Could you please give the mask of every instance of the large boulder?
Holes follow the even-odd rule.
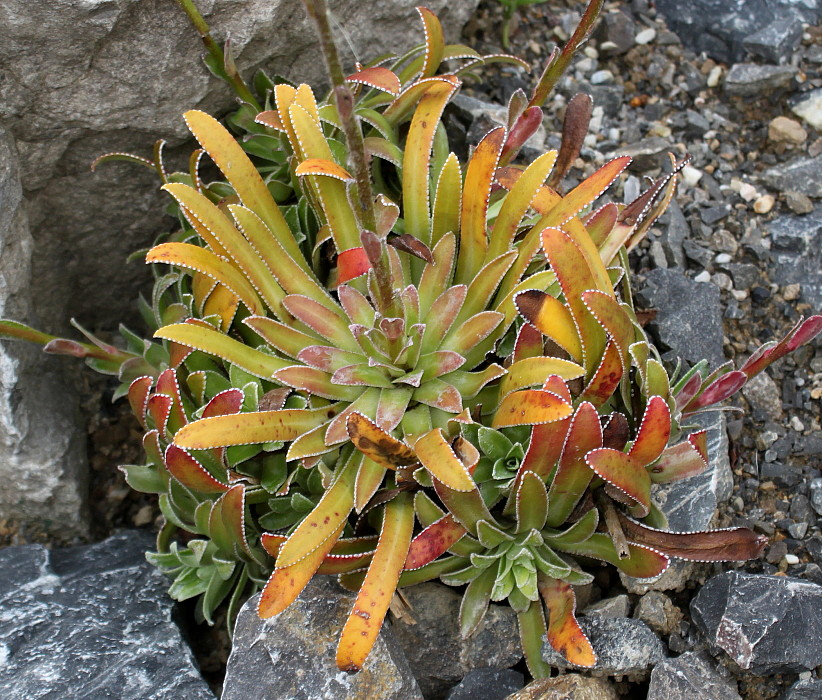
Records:
[[[231,90],[207,71],[200,59],[204,47],[178,3],[167,0],[90,0],[56,3],[6,0],[0,6],[0,316],[31,322],[52,333],[67,332],[71,315],[91,329],[115,330],[120,322],[140,328],[135,300],[150,278],[147,267],[138,261],[126,264],[128,254],[151,245],[157,234],[174,225],[162,212],[166,201],[151,170],[124,163],[107,164],[92,174],[89,165],[101,153],[126,151],[149,155],[155,139],[166,138],[173,167],[185,167],[181,154],[192,149],[181,113],[194,107],[221,116],[235,104]],[[70,382],[71,362],[39,362],[33,350],[2,342],[0,353],[0,517],[49,518],[63,534],[83,534],[84,434],[77,427],[77,405],[62,386]],[[249,78],[258,68],[321,86],[323,71],[314,32],[298,0],[196,0],[218,41],[229,35],[239,70]],[[402,52],[422,39],[422,28],[412,4],[401,0],[330,0],[335,29],[346,67],[354,67],[353,51],[363,60],[388,51]],[[433,0],[425,4],[442,19],[448,39],[456,41],[478,0]]]
[[[70,389],[60,374],[59,359],[43,356],[36,347],[21,343],[0,343],[0,483],[0,517],[27,522],[30,528],[69,538],[86,533],[84,434],[79,425],[76,401],[71,399]],[[27,322],[36,322],[32,315],[30,295],[32,243],[18,171],[16,149],[11,135],[0,126],[0,318],[8,317]]]

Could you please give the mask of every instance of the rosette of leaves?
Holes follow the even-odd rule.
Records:
[[[333,86],[330,100],[318,102],[308,85],[275,84],[255,119],[290,190],[281,203],[269,169],[213,117],[189,111],[185,120],[200,145],[187,176],[167,177],[164,187],[184,221],[182,231],[149,250],[146,260],[163,268],[144,314],[157,329],[153,342],[132,338],[129,352],[92,342],[74,348],[111,371],[129,365],[127,397],[145,432],[147,463],[123,468],[132,487],[157,494],[165,522],[153,561],[175,578],[171,593],[180,598],[196,596],[204,620],[228,597],[231,611],[245,595],[262,587],[259,613],[270,617],[289,607],[314,574],[335,574],[356,596],[337,649],[337,665],[348,672],[362,668],[397,588],[436,578],[466,587],[460,627],[470,635],[491,600],[507,600],[518,613],[523,648],[533,676],[549,673],[539,654],[543,636],[573,664],[590,667],[596,659],[574,616],[573,585],[586,581],[585,562],[598,558],[637,578],[661,574],[672,557],[710,561],[747,559],[760,553],[764,541],[745,528],[695,533],[668,533],[664,516],[651,499],[651,486],[698,474],[707,467],[705,432],[684,434],[686,417],[728,397],[764,367],[813,338],[822,326],[818,315],[797,325],[781,342],[766,345],[737,370],[730,364],[709,373],[703,365],[670,377],[633,313],[626,250],[636,245],[673,195],[680,161],[629,205],[593,204],[629,164],[629,158],[613,159],[567,193],[561,187],[587,131],[592,103],[583,96],[568,102],[561,147],[521,166],[509,165],[543,117],[539,106],[586,34],[601,3],[592,2],[565,50],[554,52],[530,99],[521,91],[510,98],[507,123],[485,135],[464,164],[450,151],[441,118],[461,79],[456,73],[438,74],[441,62],[463,51],[446,47],[436,18],[422,9],[427,43],[390,68],[376,63],[345,77],[325,39]],[[56,340],[8,321],[0,329],[7,336],[51,343]],[[197,165],[207,153],[226,180],[204,184]],[[329,36],[321,2],[311,3],[323,37]]]

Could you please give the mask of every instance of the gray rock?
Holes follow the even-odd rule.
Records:
[[[822,198],[822,180],[818,176],[822,163],[822,153],[814,157],[801,158],[786,164],[773,167],[765,171],[762,176],[764,181],[771,187],[781,192],[791,191],[800,193],[814,199]]]
[[[778,700],[819,700],[822,696],[822,680],[813,678],[799,680],[793,684]]]
[[[794,16],[780,17],[761,29],[745,38],[742,42],[743,47],[751,54],[773,63],[782,63],[788,59],[799,44],[802,36],[802,22]]]
[[[822,308],[822,206],[817,205],[811,213],[802,217],[790,215],[781,215],[768,224],[771,241],[771,255],[770,270],[773,281],[782,287],[792,284],[799,284],[801,289],[801,300],[809,304],[813,310]],[[818,163],[822,168],[822,159]]]
[[[603,14],[595,31],[599,42],[610,42],[615,46],[609,50],[615,54],[624,54],[633,47],[636,30],[635,23],[628,14],[620,11],[611,11]]]
[[[603,678],[596,678],[574,673],[568,673],[557,677],[537,679],[533,681],[520,691],[510,696],[504,700],[618,700],[619,696],[614,686]]]
[[[626,618],[592,618],[580,617],[578,622],[591,643],[597,656],[597,663],[590,669],[594,674],[612,676],[626,676],[631,680],[641,680],[647,677],[652,667],[666,657],[663,645],[650,628],[644,623],[638,620]],[[548,663],[561,669],[572,668],[560,653],[555,651],[546,641],[543,645],[543,659]]]
[[[749,290],[760,282],[760,267],[749,263],[730,263],[726,266],[732,278],[736,290]]]
[[[28,344],[0,340],[0,482],[0,517],[21,521],[32,527],[66,538],[84,534],[88,527],[86,509],[85,438],[79,419],[77,401],[66,380],[59,375],[60,359],[44,356],[37,347]],[[17,154],[12,136],[0,126],[0,317],[36,324],[30,296],[32,242],[19,178]]]
[[[145,561],[144,551],[152,547],[153,538],[146,533],[126,532],[94,545],[51,551],[37,545],[7,548],[0,553],[0,695],[5,698],[118,698],[133,700],[164,700],[171,697],[183,700],[203,700],[215,697],[196,669],[195,661],[176,624],[172,621],[174,604],[166,593],[169,581]]]
[[[669,484],[654,487],[652,497],[667,517],[669,530],[683,532],[708,529],[713,526],[719,504],[724,502],[730,497],[733,487],[733,474],[731,468],[725,414],[720,412],[711,412],[689,418],[688,422],[695,430],[703,428],[708,430],[708,468],[702,474]],[[698,571],[707,567],[703,563],[674,559],[667,570],[659,577],[650,580],[635,579],[620,573],[620,577],[629,592],[642,595],[650,591],[682,590]]]
[[[772,90],[785,88],[790,84],[797,70],[789,66],[777,66],[740,63],[732,66],[726,77],[724,86],[727,94],[737,96],[761,96]]]
[[[662,163],[662,155],[671,150],[672,145],[669,139],[653,136],[620,148],[608,156],[615,157],[618,155],[625,155],[633,157],[630,168],[635,171],[642,172],[659,167]]]
[[[732,678],[726,678],[719,674],[716,664],[704,653],[687,652],[676,658],[666,659],[656,666],[651,673],[647,700],[741,700],[736,684]]]
[[[477,668],[507,668],[516,664],[522,657],[515,612],[506,606],[491,605],[478,630],[468,639],[462,639],[459,633],[458,618],[461,595],[439,583],[425,583],[402,590],[410,606],[414,624],[399,619],[392,628],[399,643],[403,648],[422,691],[427,696],[442,693],[471,670]]]
[[[791,106],[793,113],[801,118],[816,129],[822,130],[822,88],[817,88],[802,95],[801,99]]]
[[[651,590],[641,597],[634,612],[633,617],[644,622],[654,631],[662,635],[669,635],[677,629],[682,618],[682,613],[665,594],[658,591]]]
[[[686,264],[683,243],[690,235],[690,227],[677,202],[673,198],[668,208],[659,221],[663,228],[661,242],[669,267],[677,267],[684,270]]]
[[[627,595],[622,594],[617,596],[599,601],[585,608],[583,613],[586,617],[595,618],[625,618],[629,616],[630,612],[630,601]]]
[[[692,365],[704,358],[714,367],[725,362],[722,347],[723,331],[720,292],[714,285],[694,282],[678,270],[653,270],[646,275],[645,282],[638,291],[637,297],[646,307],[659,310],[655,320],[649,325],[652,335],[656,336],[663,350],[669,350],[665,359],[679,357]]]
[[[816,478],[810,481],[810,503],[812,507],[818,514],[822,516],[822,478]]]
[[[511,694],[521,690],[524,684],[524,675],[512,669],[479,668],[468,672],[459,684],[452,688],[448,695],[446,700],[503,700]]]
[[[421,700],[421,694],[402,651],[388,626],[384,626],[362,670],[352,676],[337,670],[335,663],[335,651],[339,634],[351,609],[353,595],[340,587],[332,577],[320,576],[313,579],[291,606],[274,618],[263,620],[257,614],[259,594],[248,600],[239,613],[235,627],[232,650],[228,660],[222,700],[244,700],[251,698],[262,700],[352,700],[366,697],[375,700]]]
[[[814,25],[819,21],[822,8],[818,0],[690,0],[686,4],[676,0],[657,0],[654,5],[670,27],[676,32],[686,46],[698,53],[703,51],[716,60],[728,63],[741,60],[745,53],[742,43],[745,38],[764,28],[778,18],[794,17]]]
[[[748,381],[742,389],[742,393],[751,405],[754,419],[758,421],[771,420],[777,422],[781,420],[783,414],[781,397],[779,388],[776,383],[766,372],[762,372]]]
[[[86,327],[116,329],[119,323],[140,324],[134,302],[140,287],[151,281],[148,267],[137,262],[126,265],[127,255],[150,244],[159,233],[175,225],[162,212],[168,200],[151,171],[121,163],[103,166],[94,174],[88,168],[94,157],[109,151],[130,151],[148,155],[155,140],[165,137],[172,148],[191,142],[181,114],[192,107],[223,115],[236,103],[230,90],[201,64],[202,42],[177,3],[160,0],[85,0],[81,2],[48,3],[7,0],[0,7],[0,316],[31,322],[52,333],[65,333],[73,315]],[[0,517],[51,520],[42,526],[69,536],[85,531],[82,518],[85,434],[78,426],[76,403],[67,397],[73,370],[65,360],[44,363],[35,350],[1,343],[0,358],[0,477],[5,485],[0,500]],[[321,84],[322,64],[301,3],[293,0],[204,0],[198,3],[219,41],[230,35],[238,67],[248,77],[259,67],[303,81]],[[329,4],[342,29],[337,32],[346,67],[354,66],[348,45],[363,59],[391,50],[401,52],[421,40],[421,26],[413,6],[401,0],[373,3],[333,0]],[[476,0],[433,0],[427,6],[441,17],[448,37],[453,41],[477,5]],[[20,162],[19,170],[10,137],[15,139]]]
[[[758,675],[810,670],[822,663],[822,586],[792,578],[743,573],[734,571],[721,574],[710,579],[691,602],[691,617],[712,646],[722,649],[742,668]]]

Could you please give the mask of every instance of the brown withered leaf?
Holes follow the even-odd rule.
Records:
[[[417,238],[407,233],[388,236],[387,243],[400,251],[407,253],[433,265],[434,261],[430,248]]]

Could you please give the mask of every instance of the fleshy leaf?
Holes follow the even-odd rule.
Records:
[[[539,576],[538,581],[539,590],[548,612],[547,638],[552,647],[565,657],[568,662],[576,666],[591,667],[595,665],[597,658],[590,643],[575,617],[575,597],[572,587],[565,582],[545,576]]]
[[[418,463],[419,459],[413,450],[404,443],[396,439],[365,416],[357,412],[351,412],[348,417],[346,423],[349,436],[354,446],[368,458],[388,469],[394,470]]]
[[[411,543],[404,565],[405,570],[417,569],[436,559],[448,550],[466,534],[467,530],[450,514],[446,514],[415,536]]]
[[[504,398],[495,412],[492,427],[497,428],[524,425],[536,425],[548,423],[562,419],[570,415],[572,411],[571,405],[558,395],[548,391],[528,389],[510,393]]]
[[[452,490],[464,492],[473,490],[476,486],[466,466],[457,456],[442,434],[441,430],[435,429],[417,440],[413,448],[420,463],[439,481]]]

